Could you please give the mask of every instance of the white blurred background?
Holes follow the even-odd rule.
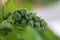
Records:
[[[53,4],[42,7],[36,8],[35,7],[34,12],[36,12],[38,16],[40,16],[46,20],[48,24],[50,29],[54,31],[53,32],[57,35],[60,36],[60,1],[57,2]]]

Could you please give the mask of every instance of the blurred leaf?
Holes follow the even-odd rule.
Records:
[[[60,40],[60,38],[55,35],[50,29],[45,29],[44,31],[40,32],[41,36],[46,40]]]
[[[4,36],[0,35],[0,39],[5,40],[42,40],[41,36],[40,36],[36,30],[29,26],[28,26],[23,30],[17,30],[19,29],[15,28],[15,24],[11,33],[10,33],[6,36],[7,35]],[[16,27],[17,27],[17,26],[16,25]],[[0,34],[1,34],[1,33],[0,32]],[[1,37],[2,37],[2,38],[1,39]]]
[[[4,10],[7,12],[8,11],[13,11],[17,9],[20,9],[25,8],[29,10],[31,10],[31,4],[28,3],[20,4],[15,0],[7,0],[7,2],[4,6]]]
[[[27,38],[27,40],[42,40],[42,39],[41,35],[40,37],[37,31],[33,28],[29,26],[27,26],[25,30],[26,31],[21,31],[21,34]]]

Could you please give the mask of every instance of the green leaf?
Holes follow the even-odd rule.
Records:
[[[35,29],[29,26],[25,26],[27,27],[23,30],[19,30],[15,28],[13,28],[13,30],[10,34],[5,37],[6,39],[7,40],[42,40],[42,38],[41,37]],[[14,27],[15,27],[15,26],[14,25]],[[17,26],[16,25],[16,27],[17,27]],[[4,37],[3,36],[3,38],[4,38]]]
[[[26,40],[42,40],[42,38],[43,37],[39,36],[39,34],[35,29],[30,26],[26,26],[25,30],[18,32],[24,37],[25,37]]]
[[[44,31],[40,32],[40,34],[44,39],[45,40],[60,40],[60,38],[55,35],[49,28],[46,28]]]

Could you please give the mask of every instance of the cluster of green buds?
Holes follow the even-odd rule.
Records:
[[[33,13],[26,10],[27,9],[15,10],[13,13],[11,12],[6,13],[6,15],[3,16],[3,18],[5,21],[2,22],[1,24],[2,26],[1,26],[0,30],[2,30],[3,32],[5,32],[6,35],[6,32],[11,32],[12,31],[12,28],[9,28],[12,27],[11,25],[16,25],[19,26],[19,25],[23,27],[16,27],[20,29],[24,29],[25,26],[29,25],[30,26],[36,29],[35,29],[40,31],[40,30],[44,30],[44,28],[45,26],[43,26],[46,23],[42,22],[43,19],[41,19],[40,17],[36,16],[36,13]],[[12,20],[14,20],[12,21]],[[43,28],[41,29],[41,28]],[[7,20],[7,21],[6,20]],[[13,22],[14,21],[14,22]]]

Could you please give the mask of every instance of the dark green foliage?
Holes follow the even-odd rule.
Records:
[[[34,27],[34,20],[30,20],[28,21],[28,25],[29,25],[33,27]]]
[[[40,28],[40,22],[35,22],[34,25],[34,27]]]
[[[40,17],[36,17],[38,16],[34,17],[34,21],[39,21],[40,19]]]
[[[20,12],[23,17],[26,13],[26,10],[25,9],[21,9]]]
[[[15,14],[14,12],[13,18],[14,16],[14,20],[19,21],[21,20],[21,16],[17,11]]]
[[[27,21],[24,19],[22,19],[21,22],[23,24],[27,24]]]

